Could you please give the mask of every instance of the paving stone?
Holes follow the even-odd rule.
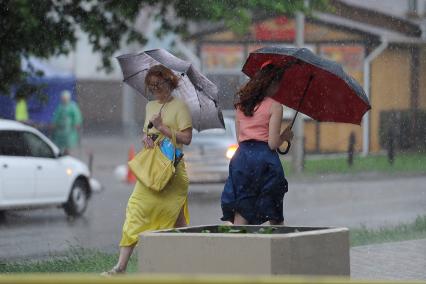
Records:
[[[351,277],[358,279],[371,279],[394,280],[426,280],[426,239],[414,240],[381,244],[355,247],[351,248]]]

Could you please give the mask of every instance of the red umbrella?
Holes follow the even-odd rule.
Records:
[[[363,116],[371,107],[363,89],[352,77],[345,73],[341,66],[333,61],[325,59],[316,55],[306,48],[293,48],[267,47],[251,52],[242,69],[245,74],[251,77],[265,65],[270,64],[281,66],[285,69],[277,93],[272,97],[277,101],[297,111],[291,125],[292,126],[299,111],[318,121],[331,122],[339,122],[356,124],[360,124]],[[288,153],[289,146],[286,151]]]

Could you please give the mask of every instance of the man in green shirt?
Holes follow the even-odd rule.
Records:
[[[61,102],[56,109],[53,115],[53,140],[58,147],[65,153],[63,154],[69,154],[70,150],[78,146],[79,142],[79,130],[81,126],[82,122],[82,117],[81,112],[76,102],[71,100],[71,93],[66,90],[61,93]]]

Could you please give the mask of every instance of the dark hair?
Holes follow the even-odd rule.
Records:
[[[235,100],[234,107],[239,109],[247,116],[253,116],[254,110],[256,106],[266,97],[267,93],[266,91],[270,84],[281,79],[284,69],[281,67],[276,66],[272,64],[268,64],[256,73],[236,94]]]
[[[176,89],[179,83],[179,77],[174,74],[170,69],[162,65],[156,65],[151,67],[148,71],[146,76],[145,77],[145,84],[146,86],[149,82],[150,78],[153,76],[159,77],[166,81],[169,85],[171,89],[172,90]]]

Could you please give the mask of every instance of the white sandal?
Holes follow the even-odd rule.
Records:
[[[123,274],[125,274],[125,271],[123,270],[121,270],[117,267],[119,266],[114,266],[111,270],[107,271],[101,273],[101,276],[109,277],[118,275]]]

